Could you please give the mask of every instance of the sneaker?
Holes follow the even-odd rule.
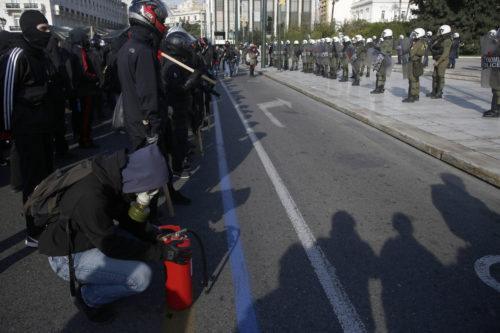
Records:
[[[190,178],[191,174],[189,172],[182,170],[184,171],[178,172],[180,171],[173,171],[173,177],[177,178],[186,179]]]
[[[88,306],[83,299],[81,292],[82,285],[78,285],[75,296],[74,301],[75,306],[86,315],[87,319],[95,323],[100,323],[102,324],[111,322],[114,318],[114,314],[105,306],[100,307],[96,308]]]
[[[26,240],[25,241],[25,245],[28,247],[34,248],[38,248],[38,238],[34,236],[27,236]]]

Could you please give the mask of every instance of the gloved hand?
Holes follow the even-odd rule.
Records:
[[[183,242],[182,240],[175,240],[169,243],[164,244],[162,248],[163,254],[162,256],[163,260],[171,261],[177,264],[184,265],[188,263],[191,258],[191,247],[179,247],[177,246]]]
[[[151,145],[152,144],[156,144],[158,140],[158,134],[153,134],[155,135],[146,137],[146,139],[147,143]]]
[[[183,90],[185,91],[189,90],[193,87],[198,84],[201,76],[201,72],[199,70],[195,70],[188,78],[184,84],[183,86]]]

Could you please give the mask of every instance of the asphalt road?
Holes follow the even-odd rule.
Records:
[[[196,173],[188,180],[174,184],[194,200],[190,207],[176,206],[176,217],[169,218],[163,205],[164,222],[192,228],[202,236],[209,260],[210,293],[201,291],[199,251],[195,248],[194,275],[196,300],[193,307],[180,313],[169,310],[164,306],[161,264],[155,264],[154,282],[144,294],[117,302],[114,306],[119,318],[110,326],[99,327],[89,324],[72,304],[67,284],[52,273],[44,257],[23,247],[23,221],[20,216],[20,194],[11,193],[6,169],[0,170],[0,319],[4,332],[97,332],[369,332],[498,332],[500,328],[500,294],[480,280],[474,268],[477,259],[500,253],[500,224],[499,190],[349,117],[261,76],[250,78],[244,72],[216,88],[222,95],[215,108],[214,126],[204,133],[205,157],[195,157]],[[125,136],[111,132],[107,123],[96,130],[102,150],[113,151],[126,145]],[[498,265],[493,265],[489,275],[500,277]]]

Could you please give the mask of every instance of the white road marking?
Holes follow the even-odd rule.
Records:
[[[258,154],[288,216],[316,274],[344,332],[366,332],[366,329],[356,310],[350,301],[341,283],[336,275],[335,267],[328,260],[311,231],[273,164],[253,130],[249,127],[246,120],[234,99],[229,92],[223,81],[221,83],[231,102],[235,108],[242,123],[255,149]]]
[[[475,272],[478,276],[484,283],[492,288],[498,292],[500,292],[500,283],[490,275],[490,267],[495,264],[500,264],[500,255],[493,256],[495,255],[490,255],[481,258],[476,261],[474,265]]]
[[[276,100],[264,103],[257,104],[257,105],[262,112],[270,119],[272,123],[281,128],[285,128],[285,126],[276,118],[272,114],[268,109],[278,107],[285,106],[291,109],[292,105],[290,102],[277,98]]]

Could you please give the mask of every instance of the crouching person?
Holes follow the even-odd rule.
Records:
[[[59,202],[59,217],[56,222],[47,224],[39,240],[39,252],[49,256],[49,264],[57,275],[67,281],[77,280],[79,286],[74,290],[76,306],[87,315],[88,319],[95,322],[107,322],[113,318],[113,314],[106,305],[121,298],[143,292],[150,283],[152,275],[151,267],[145,262],[154,262],[167,260],[182,264],[189,260],[191,255],[190,248],[177,248],[178,242],[164,244],[160,231],[150,224],[145,217],[149,201],[168,180],[168,172],[166,162],[157,145],[149,145],[127,156],[124,150],[108,155],[99,156],[92,161],[90,172],[65,190]]]

